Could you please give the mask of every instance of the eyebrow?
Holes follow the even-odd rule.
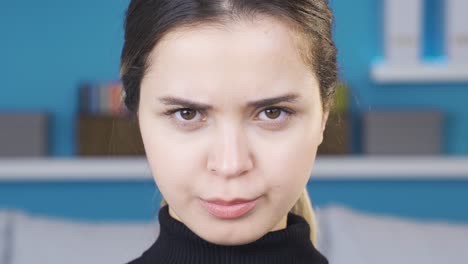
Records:
[[[300,97],[298,94],[293,93],[289,93],[281,96],[252,101],[249,102],[245,105],[250,108],[259,108],[276,104],[286,102],[292,103],[297,102]],[[178,105],[189,108],[204,111],[212,110],[213,106],[203,103],[193,101],[186,99],[169,96],[159,98],[159,101],[166,105]]]

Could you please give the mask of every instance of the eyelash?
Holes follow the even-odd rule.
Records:
[[[286,116],[283,121],[278,122],[276,123],[280,123],[287,122],[294,114],[295,116],[295,111],[292,110],[286,107],[274,106],[269,107],[265,108],[259,112],[259,114],[265,111],[266,110],[270,110],[274,109],[279,110],[285,113],[287,115]],[[171,118],[175,118],[173,115],[178,112],[184,110],[191,110],[195,111],[200,112],[200,111],[196,109],[186,108],[174,108],[176,109],[171,109],[164,112],[164,115],[168,116]],[[191,122],[188,120],[187,122],[176,120],[178,123],[182,123],[182,126],[188,125],[186,124]],[[276,119],[271,119],[274,120]]]

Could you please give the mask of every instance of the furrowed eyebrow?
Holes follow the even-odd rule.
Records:
[[[288,102],[291,103],[297,102],[300,97],[298,94],[287,94],[281,96],[270,98],[263,99],[256,101],[248,102],[247,105],[248,107],[259,108],[276,104],[284,102]]]
[[[192,109],[194,109],[202,111],[212,110],[214,108],[213,107],[207,104],[197,102],[188,100],[186,99],[168,96],[166,97],[159,98],[159,101],[163,103],[165,105],[176,105]]]
[[[213,106],[206,104],[198,102],[193,101],[186,99],[169,96],[165,97],[159,98],[159,101],[166,105],[177,105],[188,108],[193,109],[204,111],[212,110]],[[283,102],[291,102],[289,103],[297,102],[300,97],[298,94],[287,94],[281,96],[253,101],[247,103],[246,106],[252,108],[259,108],[276,104]]]

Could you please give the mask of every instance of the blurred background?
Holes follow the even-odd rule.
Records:
[[[446,247],[447,255],[461,259],[453,263],[468,263],[468,255],[456,250],[457,246],[468,243],[459,236],[468,236],[468,20],[465,15],[468,5],[468,0],[365,0],[345,1],[331,0],[330,4],[335,14],[334,37],[339,51],[340,83],[337,90],[336,107],[333,112],[308,187],[312,201],[325,225],[330,222],[357,233],[348,233],[352,240],[366,235],[373,225],[377,233],[391,226],[395,228],[373,239],[395,246],[389,239],[409,240],[402,235],[411,235],[411,231],[432,234],[441,241],[451,241],[455,244]],[[148,235],[143,226],[155,220],[161,198],[146,163],[138,128],[128,115],[120,100],[119,62],[123,39],[123,22],[128,0],[34,1],[0,1],[0,81],[0,263],[55,263],[50,257],[58,245],[69,245],[57,242],[48,246],[10,244],[12,237],[21,234],[26,235],[14,241],[33,241],[25,234],[50,236],[60,223],[67,223],[56,239],[64,238],[69,233],[77,247],[83,247],[89,239],[85,236],[81,242],[71,230],[82,230],[84,224],[103,239],[125,229],[128,236]],[[331,224],[324,227],[323,236],[331,236],[320,246],[335,264],[349,257],[362,261],[372,259],[364,249],[343,250],[351,246],[332,241],[344,241]],[[109,254],[115,254],[119,245],[128,258],[141,251],[152,237],[147,238],[132,250],[117,244]],[[29,229],[13,228],[13,218],[30,223]],[[414,255],[413,261],[399,263],[419,263],[425,254],[405,253]],[[107,223],[108,232],[98,233],[104,229],[91,224]],[[423,244],[421,238],[406,248]],[[91,263],[110,263],[108,258]],[[438,251],[444,244],[437,244]]]

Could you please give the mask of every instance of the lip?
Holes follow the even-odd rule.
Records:
[[[216,217],[223,219],[234,219],[239,218],[246,214],[255,208],[258,198],[253,200],[242,199],[238,199],[226,200],[215,198],[217,199],[212,199],[206,200],[200,199],[201,205],[211,214]]]

